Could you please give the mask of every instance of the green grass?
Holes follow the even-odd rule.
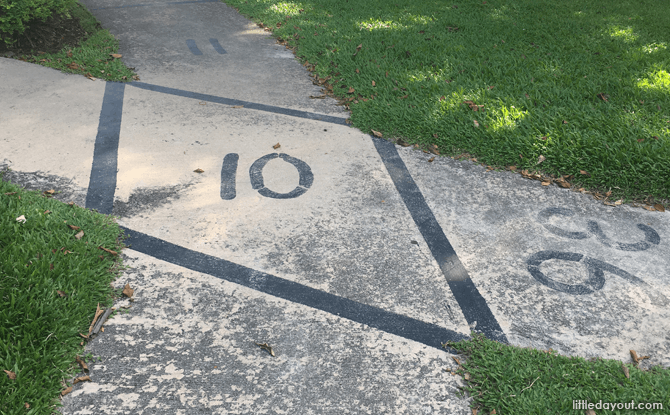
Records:
[[[526,349],[500,344],[475,333],[471,340],[447,344],[467,356],[458,372],[469,377],[466,389],[473,399],[473,407],[478,409],[478,413],[489,415],[494,409],[497,415],[570,414],[585,414],[584,410],[573,410],[573,400],[584,400],[596,404],[600,401],[607,403],[662,403],[662,410],[644,410],[608,409],[596,410],[596,414],[653,414],[670,413],[670,370],[656,367],[644,372],[632,364],[626,364],[630,378],[626,378],[620,361],[599,359],[588,361],[582,358],[561,356],[552,351]]]
[[[36,192],[27,192],[16,186],[0,180],[0,415],[54,413],[62,386],[61,381],[72,377],[75,372],[75,356],[83,351],[82,340],[78,333],[87,334],[98,303],[103,307],[112,305],[112,290],[110,283],[115,277],[120,265],[119,259],[99,249],[99,245],[118,252],[120,231],[117,224],[109,217],[51,199]],[[74,237],[79,231],[70,229],[68,225],[79,226],[84,234],[80,241]],[[3,370],[14,372],[17,379],[11,380]],[[16,219],[22,215],[26,218],[25,224]],[[27,402],[31,410],[24,408]]]
[[[337,97],[350,99],[352,123],[365,132],[380,131],[385,138],[400,138],[423,147],[436,144],[442,154],[457,155],[466,151],[485,164],[542,171],[554,175],[573,175],[573,185],[600,190],[612,189],[612,198],[623,197],[627,200],[649,196],[666,201],[670,196],[670,14],[666,0],[616,1],[603,2],[534,0],[448,1],[380,0],[355,1],[351,0],[223,0],[258,23],[262,23],[303,59],[316,66],[314,71],[320,79],[330,77],[326,83]],[[462,102],[467,100],[484,107],[476,112]],[[547,158],[538,166],[539,156]]]
[[[75,73],[109,81],[117,81],[126,82],[138,79],[137,75],[120,60],[111,56],[111,54],[118,54],[119,43],[108,30],[102,29],[96,18],[81,4],[75,3],[73,8],[69,11],[71,15],[78,18],[82,26],[89,36],[86,40],[81,41],[79,47],[67,47],[58,53],[50,54],[46,53],[23,58],[24,60],[60,70],[66,73]]]

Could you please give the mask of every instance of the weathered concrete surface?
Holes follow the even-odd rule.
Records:
[[[400,150],[401,156],[476,284],[497,318],[512,344],[543,349],[552,348],[563,354],[590,357],[598,356],[628,361],[630,348],[650,356],[649,365],[670,365],[670,215],[627,206],[609,207],[587,195],[554,186],[546,187],[511,172],[486,172],[485,168],[465,161],[440,158],[429,164],[425,154],[405,148]],[[637,278],[640,282],[604,271],[604,285],[591,293],[573,294],[552,288],[535,279],[529,271],[529,260],[540,251],[570,252],[610,264]],[[547,278],[569,285],[584,285],[589,276],[584,258],[579,262],[551,258],[538,267]],[[645,234],[637,225],[646,225],[658,234],[658,240],[645,244]],[[599,237],[589,229],[589,222],[596,223],[604,236]],[[582,233],[576,239],[559,235],[561,231]],[[565,209],[564,214],[549,214],[557,208]]]
[[[88,186],[95,140],[97,132],[103,93],[105,85],[101,82],[83,82],[82,76],[68,75],[55,70],[11,59],[0,58],[0,72],[2,79],[0,86],[0,163],[19,172],[42,172],[63,177],[70,184],[61,183],[61,189],[72,187],[85,190]],[[83,205],[80,192],[78,201]],[[46,177],[41,182],[49,182]]]
[[[118,166],[111,210],[128,229],[310,287],[466,335],[470,329],[443,275],[368,135],[346,126],[192,98],[165,89],[149,90],[136,83],[125,86],[118,144]],[[468,401],[455,393],[460,381],[443,370],[454,366],[448,353],[330,314],[168,263],[128,249],[125,254],[130,268],[116,284],[130,283],[137,291],[133,306],[107,323],[105,332],[89,344],[89,351],[103,360],[91,367],[92,383],[79,384],[63,401],[65,414],[132,413],[468,413]],[[669,365],[670,293],[668,288],[670,216],[626,207],[608,208],[589,197],[523,179],[511,173],[488,173],[471,163],[439,158],[429,164],[425,154],[398,147],[401,157],[462,262],[511,343],[588,357],[599,356],[628,360],[629,348],[652,357],[648,363]],[[133,1],[109,2],[98,0],[85,2],[120,41],[124,61],[137,69],[143,83],[343,118],[348,115],[330,99],[312,100],[320,92],[297,61],[254,26],[222,3],[210,3],[117,8]],[[4,177],[38,190],[59,189],[61,200],[85,204],[106,84],[0,57],[0,73],[12,81],[0,83],[0,161],[14,170]],[[253,163],[274,152],[306,162],[314,178],[301,196],[285,199],[266,197],[253,187]],[[265,188],[281,194],[292,191],[302,180],[297,168],[277,157],[262,168]],[[253,343],[271,343],[277,355],[274,359]],[[220,55],[208,41],[215,37],[227,53]],[[193,55],[186,40],[193,40],[203,55]],[[237,160],[237,168],[225,170],[225,161]]]
[[[448,353],[371,329],[336,316],[274,298],[243,287],[165,263],[128,249],[124,262],[131,267],[116,284],[120,287],[127,282],[136,289],[133,302],[124,301],[116,305],[123,311],[105,324],[105,333],[89,344],[88,351],[101,359],[89,367],[93,382],[80,384],[64,400],[63,414],[187,414],[200,413],[223,414],[291,414],[432,413],[469,414],[468,399],[461,399],[457,387],[462,386],[460,377],[446,372],[457,366]],[[274,357],[254,344],[267,342],[275,353]],[[131,305],[127,312],[121,307]]]

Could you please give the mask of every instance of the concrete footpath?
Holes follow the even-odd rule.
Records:
[[[59,199],[117,216],[128,237],[123,259],[129,267],[115,285],[135,288],[134,300],[117,303],[121,312],[105,324],[105,332],[86,346],[97,362],[89,365],[92,382],[79,383],[63,401],[63,414],[297,414],[470,414],[468,397],[460,395],[461,379],[449,373],[457,366],[440,343],[466,338],[472,330],[514,345],[556,350],[561,354],[629,360],[629,348],[652,357],[644,365],[670,365],[670,215],[624,206],[610,207],[586,195],[528,180],[511,172],[490,172],[470,162],[438,157],[429,164],[429,155],[373,137],[346,124],[347,113],[331,99],[309,99],[321,93],[292,53],[225,4],[214,1],[155,2],[90,0],[83,2],[120,41],[123,62],[136,69],[141,80],[127,84],[98,82],[15,60],[0,58],[0,168],[11,168],[4,178],[33,189],[57,189]],[[271,345],[273,356],[257,344]]]

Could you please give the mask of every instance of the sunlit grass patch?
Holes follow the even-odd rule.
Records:
[[[575,0],[557,3],[546,0],[496,0],[484,2],[418,2],[407,0],[372,0],[361,2],[330,0],[305,0],[300,3],[302,11],[289,17],[272,8],[286,3],[274,0],[225,0],[268,27],[304,61],[308,61],[317,77],[329,79],[322,85],[351,109],[353,125],[364,131],[381,131],[385,137],[397,137],[427,147],[436,143],[443,154],[466,151],[485,164],[543,170],[546,174],[573,176],[573,185],[612,192],[612,197],[632,199],[653,196],[658,200],[670,198],[670,96],[667,74],[670,70],[670,15],[656,12],[664,8],[663,0],[647,0],[634,4],[617,1],[606,4],[589,4]],[[462,103],[473,100],[479,111]],[[541,166],[536,165],[539,157],[545,157]]]

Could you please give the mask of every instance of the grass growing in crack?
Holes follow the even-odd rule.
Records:
[[[362,2],[350,0],[224,0],[245,15],[262,24],[304,60],[316,65],[314,71],[320,79],[328,78],[323,86],[348,103],[353,124],[364,132],[379,131],[387,138],[398,138],[425,146],[436,144],[442,154],[470,153],[485,164],[543,171],[555,175],[574,175],[573,185],[612,192],[612,198],[639,199],[650,195],[659,200],[670,199],[670,16],[665,0],[611,1],[606,4],[569,0],[558,3],[547,0],[450,1],[372,0]]]
[[[74,73],[109,81],[118,81],[125,82],[137,79],[137,75],[120,60],[111,56],[118,53],[119,45],[115,37],[107,30],[102,28],[99,22],[84,6],[77,2],[68,12],[77,19],[82,27],[88,35],[85,39],[81,39],[78,46],[63,48],[59,53],[50,53],[34,54],[30,56],[23,56],[19,59],[60,70],[66,73]]]
[[[662,409],[617,409],[603,408],[605,413],[618,414],[667,413],[670,409],[670,370],[657,367],[644,371],[631,364],[623,365],[620,361],[600,359],[588,361],[582,358],[569,357],[558,355],[554,352],[514,347],[489,340],[480,334],[474,334],[471,340],[447,344],[467,357],[459,372],[463,375],[468,374],[466,390],[473,399],[473,406],[482,414],[491,414],[494,409],[497,415],[530,414],[554,414],[585,413],[585,408],[573,409],[573,401],[585,400],[591,403],[632,403],[638,404],[661,403]],[[629,373],[628,379],[622,366],[626,367]]]
[[[119,259],[99,249],[99,245],[118,252],[120,229],[109,217],[47,198],[36,192],[28,192],[12,184],[0,180],[0,414],[51,413],[55,411],[59,394],[63,387],[61,381],[74,373],[74,357],[83,350],[79,333],[87,334],[97,305],[108,306],[112,303],[112,289],[110,285],[120,264]],[[81,240],[74,237],[80,231],[85,232]],[[13,372],[17,378],[11,379],[5,371]],[[80,230],[72,230],[68,225],[78,226]],[[25,222],[18,220],[23,215]]]

